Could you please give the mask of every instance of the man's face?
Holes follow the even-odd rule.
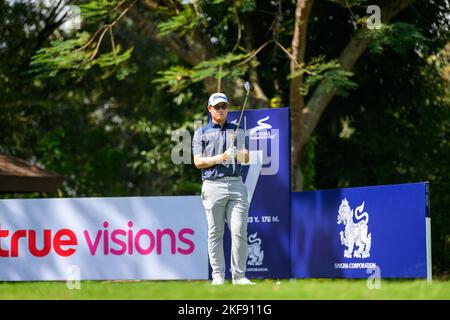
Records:
[[[210,113],[213,120],[218,123],[223,123],[226,119],[228,112],[228,104],[227,104],[223,102],[219,103],[214,106],[208,106],[208,110]]]

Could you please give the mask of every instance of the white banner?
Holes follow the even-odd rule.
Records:
[[[81,198],[9,200],[0,200],[0,281],[59,280],[73,280],[74,274],[82,280],[123,279],[208,279],[207,234],[206,220],[200,196],[173,196],[167,197]]]

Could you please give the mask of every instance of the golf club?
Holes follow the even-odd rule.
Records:
[[[236,131],[239,128],[242,118],[248,98],[250,90],[250,84],[249,82],[245,82],[244,87],[246,91],[246,95],[243,106],[237,126]]]
[[[250,91],[250,84],[247,80],[247,82],[245,82],[244,87],[246,91],[246,95],[241,113],[239,119],[237,126],[231,139],[231,146],[235,145],[234,144],[234,138],[235,140],[237,130],[239,129],[243,114],[243,113],[245,109],[248,98]]]
[[[246,95],[241,113],[239,119],[237,126],[233,133],[231,137],[231,145],[230,149],[235,151],[232,152],[234,153],[230,153],[230,154],[233,159],[233,166],[234,164],[234,160],[236,149],[234,146],[234,142],[237,135],[237,130],[239,129],[243,114],[248,98],[250,91],[250,84],[249,82],[245,82],[244,85],[244,87],[246,91]]]

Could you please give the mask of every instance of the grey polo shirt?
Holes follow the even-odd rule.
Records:
[[[193,156],[200,155],[204,157],[209,157],[224,153],[227,148],[231,147],[231,137],[238,125],[226,121],[223,127],[209,120],[208,124],[195,131],[192,143]],[[201,169],[201,176],[202,180],[213,180],[227,176],[241,176],[242,170],[242,165],[235,160],[234,162],[218,164],[206,169]],[[243,130],[239,128],[234,144],[238,150],[244,147],[248,150],[248,137],[246,137]]]

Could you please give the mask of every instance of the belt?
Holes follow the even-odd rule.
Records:
[[[207,181],[233,181],[240,180],[243,178],[240,176],[226,176],[212,180],[204,180]]]

